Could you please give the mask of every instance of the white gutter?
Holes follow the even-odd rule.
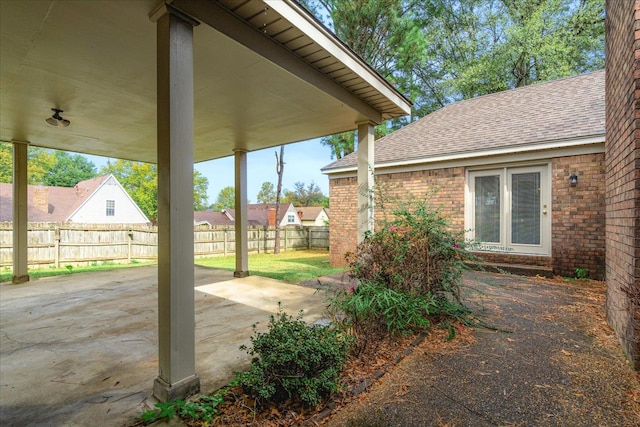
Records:
[[[412,159],[408,160],[382,163],[376,163],[374,168],[393,168],[406,167],[414,165],[421,165],[466,160],[483,157],[502,156],[512,154],[525,153],[533,151],[553,150],[603,143],[605,143],[605,135],[600,135],[577,139],[567,139],[517,146],[512,146],[486,150],[463,152],[433,157]],[[344,167],[327,170],[320,170],[327,175],[339,174],[358,171],[356,164]]]

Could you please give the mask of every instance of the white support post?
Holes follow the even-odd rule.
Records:
[[[193,26],[198,23],[174,10],[168,5],[164,4],[150,16],[157,26],[157,127],[158,187],[158,308],[159,374],[154,383],[153,392],[156,398],[164,402],[185,398],[200,391],[200,381],[195,371],[194,251],[193,206],[193,131],[194,109],[193,58]]]
[[[357,149],[358,171],[357,175],[358,193],[358,209],[357,240],[358,244],[363,241],[367,232],[373,232],[374,228],[374,201],[373,197],[374,177],[374,124],[370,122],[358,123],[358,144]]]
[[[12,282],[16,284],[28,282],[30,279],[28,273],[28,200],[27,185],[28,181],[27,170],[27,159],[28,143],[25,142],[13,141],[13,273]]]
[[[234,149],[235,164],[235,242],[236,269],[234,272],[234,277],[245,277],[249,276],[248,263],[248,229],[247,206],[247,151],[240,149]]]

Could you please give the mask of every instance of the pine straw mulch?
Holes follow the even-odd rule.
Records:
[[[192,420],[182,420],[185,424],[191,427],[216,426],[263,426],[267,427],[320,425],[334,412],[359,399],[372,384],[406,356],[418,345],[424,345],[426,340],[434,352],[447,352],[473,339],[470,331],[462,325],[454,325],[456,332],[456,339],[447,341],[449,330],[435,328],[428,333],[408,336],[394,337],[387,336],[370,340],[377,345],[372,345],[360,354],[349,357],[341,376],[342,389],[328,400],[315,407],[305,407],[298,401],[288,400],[279,404],[270,404],[261,406],[255,400],[243,393],[241,387],[230,387],[224,396],[225,402],[218,407],[219,413],[210,424]]]

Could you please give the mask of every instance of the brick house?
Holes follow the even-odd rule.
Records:
[[[516,266],[520,269],[574,277],[577,269],[585,269],[592,278],[604,278],[605,269],[605,71],[598,71],[587,74],[483,96],[451,104],[377,141],[375,147],[376,188],[382,188],[387,199],[423,198],[428,194],[433,205],[439,206],[455,228],[468,230],[466,237],[480,243],[480,254],[487,262]],[[330,236],[331,261],[333,265],[344,264],[344,253],[356,248],[357,188],[357,153],[353,153],[322,168],[330,180],[330,204],[333,215]],[[374,215],[380,219],[379,208]]]
[[[621,344],[636,370],[640,369],[640,81],[640,1],[629,1],[607,0],[606,5],[606,138],[606,265],[607,297],[607,320],[616,332]]]

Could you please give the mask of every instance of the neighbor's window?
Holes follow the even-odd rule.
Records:
[[[295,221],[295,216],[292,214],[288,214],[287,218],[287,222],[290,223],[294,223]]]
[[[115,216],[115,201],[113,200],[107,200],[106,203],[106,216]]]

